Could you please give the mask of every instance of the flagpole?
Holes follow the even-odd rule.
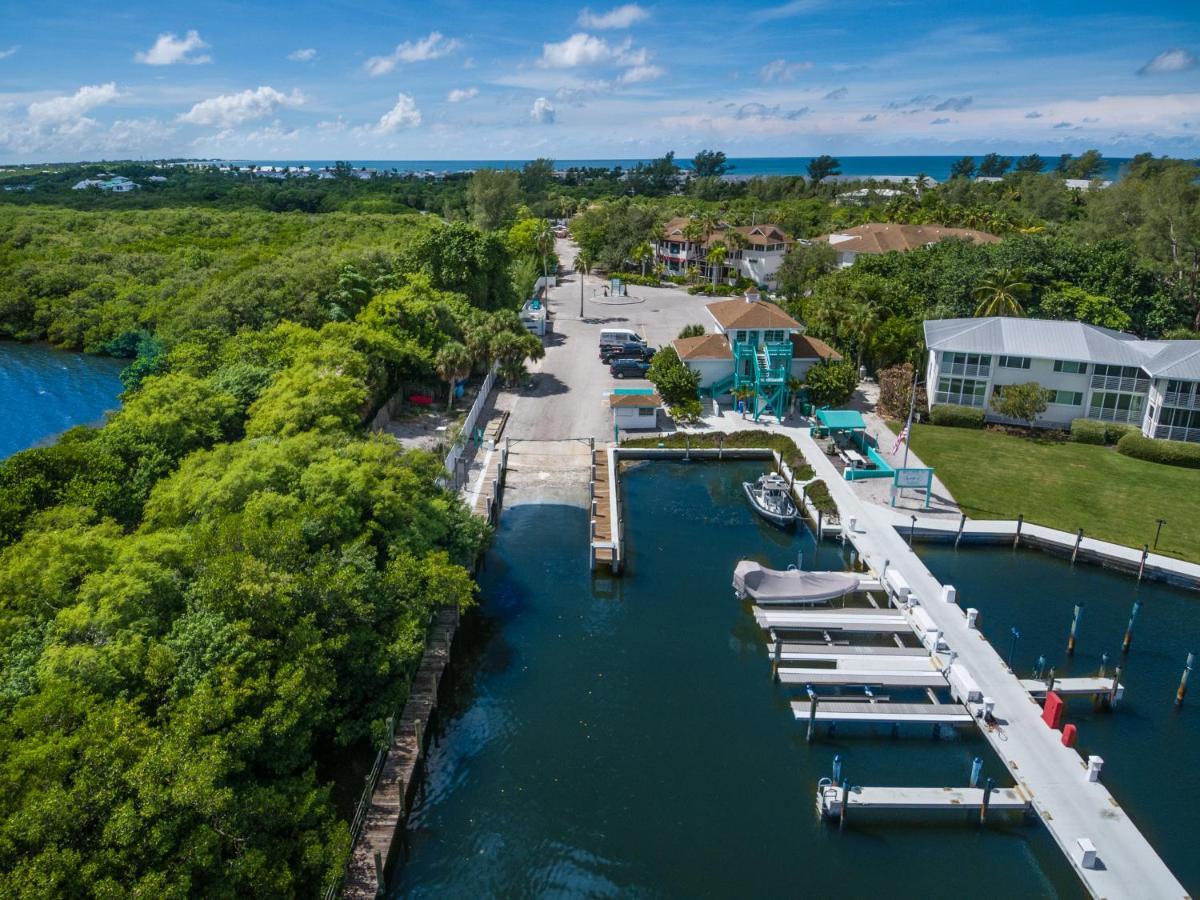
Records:
[[[914,377],[911,391],[910,408],[906,424],[903,432],[906,436],[902,468],[906,468],[909,450],[909,446],[911,442],[911,429],[915,411],[915,404],[919,373],[918,367],[914,365]]]

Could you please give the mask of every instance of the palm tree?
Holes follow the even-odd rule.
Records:
[[[929,181],[929,176],[922,172],[917,174],[913,180],[914,187],[917,198],[920,199]]]
[[[707,261],[712,274],[713,289],[715,293],[718,282],[723,266],[724,261],[727,254],[727,248],[723,241],[717,240],[710,245],[707,255]]]
[[[645,276],[647,262],[653,257],[654,253],[653,249],[648,242],[644,241],[633,247],[630,253],[631,258],[635,264],[640,264],[641,271],[641,275]]]
[[[733,228],[728,228],[723,239],[726,246],[735,260],[740,260],[742,251],[749,245],[749,241],[745,235]],[[740,265],[734,267],[741,271]]]
[[[845,307],[841,324],[843,333],[854,340],[856,348],[856,368],[861,368],[866,347],[879,322],[877,310],[867,302],[858,300],[852,300]]]
[[[990,273],[973,291],[973,296],[979,303],[974,316],[1025,316],[1021,301],[1027,298],[1032,286],[1011,269],[1005,268]]]
[[[585,277],[592,267],[594,263],[588,251],[581,248],[574,260],[573,265],[579,276],[580,286],[580,308],[579,315],[582,320],[584,314],[584,285]]]
[[[535,229],[533,235],[533,242],[542,260],[543,276],[548,278],[548,265],[547,258],[554,251],[555,243],[555,236],[554,231],[547,219],[541,219]]]
[[[692,219],[682,230],[683,236],[689,244],[695,244],[697,247],[696,258],[699,259],[700,253],[708,236],[708,232],[698,220]],[[685,251],[685,267],[687,264],[687,254]]]
[[[454,396],[454,388],[457,381],[469,375],[473,364],[472,356],[467,347],[456,341],[452,341],[445,344],[437,353],[435,359],[435,366],[438,376],[447,383],[449,396],[447,410],[452,408]]]

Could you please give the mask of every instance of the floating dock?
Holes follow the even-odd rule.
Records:
[[[819,699],[814,714],[810,700],[794,701],[791,705],[797,720],[839,723],[846,722],[860,722],[880,724],[959,725],[971,724],[973,720],[971,713],[959,704],[877,703]]]
[[[786,685],[841,686],[860,686],[902,688],[943,688],[948,686],[947,678],[935,671],[922,672],[913,670],[902,671],[869,669],[865,670],[814,669],[779,669],[778,680]]]
[[[959,810],[979,811],[984,807],[985,789],[965,787],[922,788],[918,787],[852,787],[848,794],[843,787],[823,783],[818,787],[817,804],[822,814],[828,817],[841,816],[843,804],[850,810],[920,811]],[[1019,788],[992,788],[987,797],[987,811],[1024,812],[1030,809],[1031,799]]]
[[[852,608],[821,610],[786,610],[768,609],[756,606],[753,611],[756,621],[762,628],[773,631],[807,631],[873,633],[911,633],[912,627],[901,612],[880,610],[872,608]]]
[[[1094,676],[1092,677],[1076,677],[1056,678],[1053,683],[1053,691],[1060,696],[1075,696],[1100,695],[1110,697],[1114,701],[1122,699],[1124,692],[1124,684],[1115,683],[1115,678]],[[1044,699],[1047,693],[1047,683],[1041,680],[1023,679],[1019,683],[1036,699]]]

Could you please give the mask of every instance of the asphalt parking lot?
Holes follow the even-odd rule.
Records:
[[[705,308],[709,298],[688,295],[683,289],[629,286],[627,297],[603,297],[607,280],[588,275],[583,281],[583,317],[580,316],[580,280],[571,267],[577,249],[571,241],[559,240],[556,248],[565,273],[549,292],[548,305],[553,320],[552,331],[545,337],[546,357],[529,368],[533,377],[529,385],[517,391],[507,391],[496,404],[511,410],[506,435],[515,438],[546,440],[574,438],[612,439],[612,422],[607,395],[616,387],[650,387],[650,382],[639,379],[615,380],[598,358],[599,332],[606,327],[630,327],[642,335],[652,347],[661,347],[672,341],[687,324],[703,324],[709,332],[715,327]]]

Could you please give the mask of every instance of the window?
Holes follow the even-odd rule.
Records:
[[[1081,406],[1083,402],[1083,392],[1060,390],[1047,390],[1047,402],[1052,404],[1076,406]]]
[[[1032,361],[1027,357],[1005,356],[999,356],[999,366],[1005,368],[1029,369]]]
[[[1073,361],[1055,360],[1052,368],[1056,372],[1074,374],[1086,374],[1088,367],[1087,363]]]
[[[735,343],[744,343],[747,338],[747,332],[744,330],[739,330],[735,332]]]
[[[764,332],[764,343],[780,343],[786,340],[786,334],[784,330],[768,330]]]
[[[1096,392],[1092,394],[1089,406],[1089,417],[1107,421],[1137,423],[1141,422],[1145,399],[1142,395],[1116,392]]]
[[[951,375],[986,376],[990,373],[991,356],[987,354],[964,353],[958,352],[945,352],[942,357],[943,365],[943,373]]]
[[[1101,364],[1097,364],[1095,368],[1094,374],[1098,376],[1102,376],[1133,379],[1144,377],[1140,368],[1135,367]]]
[[[939,380],[937,390],[935,394],[935,403],[945,403],[981,407],[985,405],[987,381],[942,376]]]
[[[649,407],[638,407],[638,413],[639,417],[645,417],[654,416],[656,411],[655,408]]]

